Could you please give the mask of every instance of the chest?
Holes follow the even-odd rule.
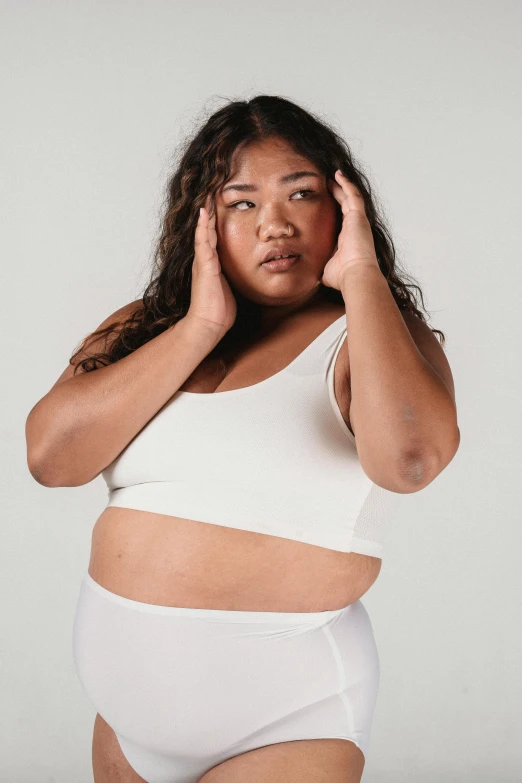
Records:
[[[225,371],[222,362],[218,359],[205,359],[196,369],[180,388],[180,391],[189,392],[193,394],[211,394],[235,390],[260,383],[283,370],[299,353],[299,344],[291,339],[289,341],[275,340],[263,341],[238,355]],[[344,420],[350,428],[349,414],[351,398],[348,342],[345,338],[336,357],[334,369],[334,387],[335,397]]]

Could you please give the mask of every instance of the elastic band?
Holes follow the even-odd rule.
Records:
[[[284,612],[229,610],[200,608],[165,606],[136,601],[109,591],[98,583],[86,572],[83,580],[85,585],[106,599],[133,610],[157,614],[189,617],[227,622],[250,623],[284,623],[321,625],[353,606],[352,604],[339,609],[316,612]]]

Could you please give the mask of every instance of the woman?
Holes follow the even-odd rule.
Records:
[[[80,486],[103,474],[109,489],[109,502],[93,528],[91,560],[81,587],[74,626],[73,653],[80,681],[95,709],[93,765],[95,782],[197,783],[281,781],[360,782],[379,685],[379,661],[371,623],[360,598],[376,580],[382,564],[381,530],[386,499],[425,488],[453,458],[459,443],[453,380],[445,354],[397,270],[392,240],[379,217],[367,179],[354,162],[346,143],[326,124],[289,100],[265,95],[227,105],[211,116],[187,146],[171,181],[154,274],[142,298],[111,314],[71,357],[69,366],[27,419],[28,462],[32,475],[44,486]]]

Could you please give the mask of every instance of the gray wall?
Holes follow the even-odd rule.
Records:
[[[308,0],[249,2],[2,2],[1,68],[4,139],[1,149],[2,279],[2,477],[0,733],[3,740],[0,780],[5,783],[85,783],[92,780],[90,756],[94,712],[75,675],[71,648],[71,631],[79,584],[88,564],[91,529],[107,498],[102,478],[80,488],[43,488],[30,477],[25,460],[24,422],[29,411],[57,379],[77,343],[115,309],[141,295],[157,231],[161,197],[172,151],[204,109],[219,108],[225,98],[250,97],[259,92],[283,94],[335,122],[367,171],[386,211],[401,260],[422,285],[432,324],[448,334],[446,350],[456,382],[461,448],[448,468],[423,492],[398,497],[389,522],[383,570],[363,601],[372,619],[381,659],[382,679],[364,780],[368,783],[515,781],[521,768],[520,516],[515,505],[521,470],[520,297],[521,126],[520,99],[520,2],[312,2]]]

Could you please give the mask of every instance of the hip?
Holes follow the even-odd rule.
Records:
[[[173,771],[180,760],[189,758],[204,765],[219,763],[232,755],[275,742],[322,737],[340,737],[353,740],[366,754],[379,686],[380,664],[371,621],[361,600],[336,610],[317,612],[255,612],[159,606],[134,601],[107,591],[86,574],[80,588],[73,628],[73,657],[80,684],[93,706],[117,734],[135,767],[143,776],[157,758],[168,759]]]

